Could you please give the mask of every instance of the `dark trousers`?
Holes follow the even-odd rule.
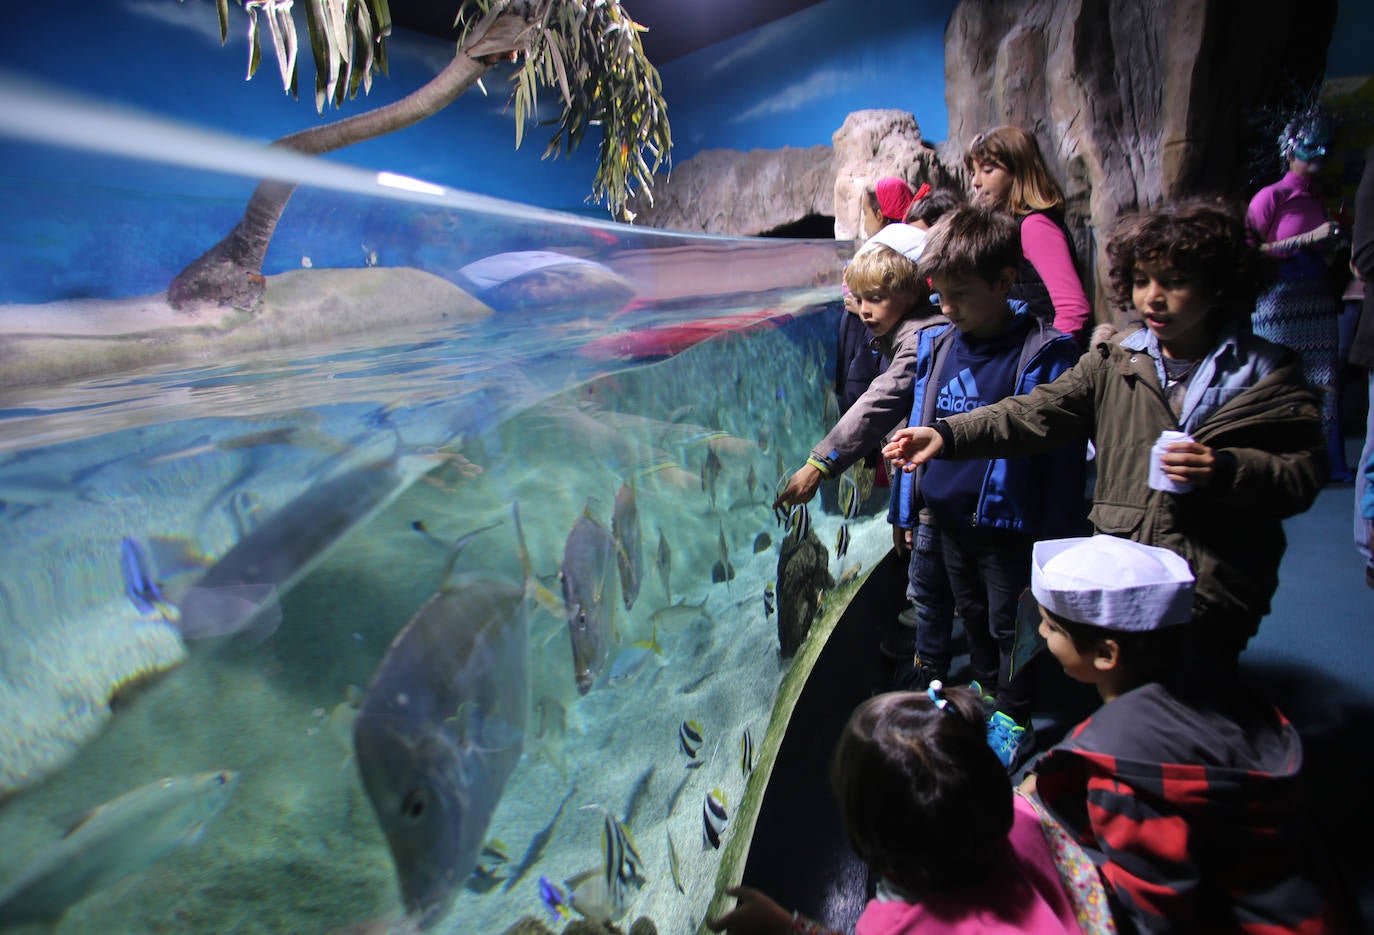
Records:
[[[995,685],[996,709],[1022,723],[1027,723],[1034,690],[1034,666],[1021,666],[1013,679],[1010,674],[1016,627],[1018,602],[1030,583],[1032,540],[1019,534],[963,529],[945,525],[941,527],[942,550],[950,585],[961,611],[968,640],[973,674],[986,690]]]
[[[911,600],[916,616],[916,655],[921,662],[941,673],[942,677],[948,673],[952,655],[950,646],[953,632],[954,599],[945,565],[939,528],[923,519],[913,532],[913,545],[910,555],[907,597]]]

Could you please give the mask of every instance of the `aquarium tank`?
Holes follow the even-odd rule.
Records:
[[[833,348],[846,243],[685,236],[496,201],[385,171],[343,166],[7,83],[0,94],[4,221],[0,241],[0,926],[55,926],[55,932],[556,932],[590,921],[669,934],[699,931],[731,844],[747,849],[748,824],[734,818],[767,784],[764,740],[793,657],[780,652],[780,626],[802,627],[835,588],[860,576],[888,551],[890,532],[870,475],[787,516],[771,509],[778,482],[800,466],[833,417]],[[231,229],[259,178],[298,186],[270,245],[262,303],[250,309],[172,311],[164,293],[180,267]],[[811,567],[785,569],[788,538],[820,549]]]

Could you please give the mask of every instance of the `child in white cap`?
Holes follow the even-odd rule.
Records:
[[[1032,592],[1042,611],[1039,632],[1068,675],[1096,686],[1105,704],[1036,762],[1024,785],[1086,850],[1098,869],[1120,929],[1141,932],[1329,932],[1342,930],[1313,875],[1314,861],[1304,848],[1299,779],[1303,748],[1295,730],[1278,710],[1230,680],[1209,683],[1204,673],[1190,673],[1194,577],[1185,561],[1173,551],[1099,534],[1093,537],[1041,541],[1033,549]]]

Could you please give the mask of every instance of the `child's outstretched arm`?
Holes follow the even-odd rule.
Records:
[[[787,485],[778,495],[773,504],[774,510],[797,504],[809,502],[815,495],[823,476],[819,469],[808,463],[793,474]]]
[[[909,473],[939,454],[944,446],[943,437],[935,429],[927,427],[910,427],[896,431],[890,441],[882,450],[883,456],[899,465],[905,473]]]
[[[820,933],[824,931],[812,923],[794,926],[798,919],[779,905],[764,893],[749,887],[737,886],[726,891],[738,900],[737,905],[723,916],[706,920],[706,925],[714,932],[725,932],[729,935],[788,935],[793,932],[813,932]]]

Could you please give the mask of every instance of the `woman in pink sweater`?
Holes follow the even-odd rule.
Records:
[[[1035,138],[1018,127],[1002,126],[975,136],[965,156],[975,200],[1013,214],[1020,222],[1024,259],[1011,298],[1026,301],[1033,315],[1051,321],[1056,329],[1084,343],[1092,312],[1078,273],[1073,249],[1063,218],[1064,194],[1049,171]]]

